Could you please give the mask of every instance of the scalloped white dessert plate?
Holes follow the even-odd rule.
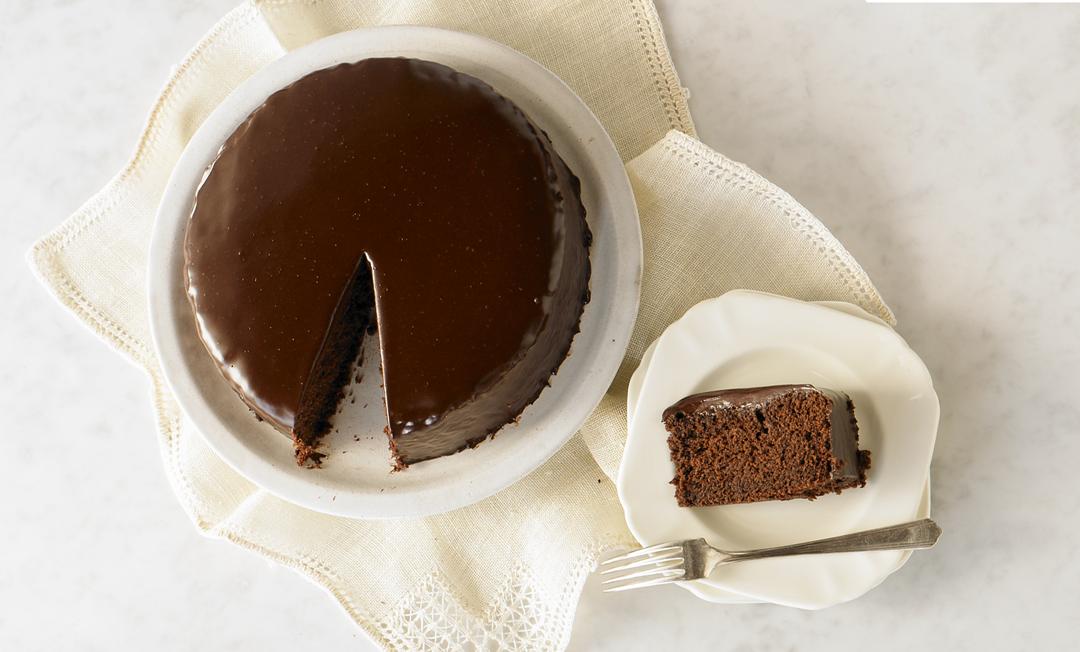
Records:
[[[743,595],[700,581],[695,581],[678,584],[700,599],[718,604],[756,604],[764,601]],[[627,410],[628,418],[628,429],[633,429],[633,421],[642,386],[658,342],[659,338],[646,349],[641,362],[629,381]],[[823,301],[815,304],[828,307],[885,325],[881,320],[867,313],[857,306],[848,303]],[[928,474],[923,490],[921,502],[914,518],[930,517],[930,479]],[[892,572],[901,568],[913,552],[905,551],[901,556]]]
[[[739,291],[697,305],[667,330],[647,352],[628,392],[629,436],[617,483],[630,529],[644,546],[673,539],[703,536],[719,547],[746,549],[807,540],[929,516],[929,464],[936,435],[938,404],[926,367],[891,328],[852,305],[832,303],[813,304],[755,292]],[[866,487],[809,501],[800,500],[688,509],[677,507],[669,480],[674,476],[660,414],[669,405],[687,394],[719,388],[806,381],[847,391],[855,402],[860,425],[860,447],[873,451],[873,464]],[[860,596],[904,564],[911,553],[900,551],[787,558],[723,567],[706,580],[679,584],[702,599],[720,603],[769,602],[805,608],[822,608]]]
[[[634,197],[616,148],[589,109],[559,78],[529,58],[505,46],[474,35],[431,28],[398,26],[352,31],[331,36],[294,51],[263,68],[228,96],[197,130],[174,169],[158,211],[152,240],[148,273],[152,333],[166,379],[185,414],[219,456],[248,479],[281,498],[318,511],[352,517],[384,518],[424,516],[466,506],[505,488],[540,465],[565,444],[596,405],[618,368],[636,316],[640,284],[641,240]],[[294,462],[291,441],[264,423],[259,423],[221,377],[199,339],[183,285],[183,238],[198,182],[227,136],[273,92],[313,71],[345,62],[384,56],[407,56],[439,62],[484,80],[520,106],[550,136],[560,154],[580,178],[588,222],[593,233],[591,295],[569,355],[538,400],[525,410],[518,424],[508,426],[475,449],[415,465],[393,474],[385,435],[374,337],[365,344],[364,382],[354,385],[321,449],[327,454],[321,469],[298,468]]]

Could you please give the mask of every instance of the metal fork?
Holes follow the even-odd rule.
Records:
[[[629,590],[707,577],[717,566],[750,560],[793,555],[929,548],[935,544],[942,531],[930,518],[917,521],[808,542],[777,547],[735,552],[721,550],[710,546],[703,538],[670,542],[644,548],[606,560],[601,565],[601,575],[611,575],[603,583],[605,592]],[[618,562],[627,562],[617,566],[609,566]]]

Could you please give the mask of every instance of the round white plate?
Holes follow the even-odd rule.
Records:
[[[681,583],[678,585],[701,599],[718,604],[747,604],[762,603],[762,600],[752,598],[700,581]],[[627,406],[628,422],[628,430],[633,428],[633,421],[639,399],[642,386],[659,340],[659,337],[646,350],[638,367],[629,381]],[[822,301],[816,303],[884,325],[883,321],[852,304],[840,302]],[[918,510],[913,518],[927,518],[930,514],[930,479],[928,474],[923,490],[922,498]],[[902,567],[912,553],[906,550],[901,556],[892,572]]]
[[[895,332],[879,321],[848,304],[817,305],[759,293],[739,291],[701,303],[670,327],[647,353],[628,394],[629,436],[617,484],[630,529],[644,546],[666,540],[703,536],[718,546],[737,550],[803,541],[929,516],[929,463],[936,434],[938,403],[926,367]],[[688,509],[677,507],[669,481],[674,474],[660,417],[662,410],[686,394],[718,388],[786,383],[810,382],[847,391],[854,399],[860,424],[860,446],[874,453],[867,487],[809,501],[802,500]],[[714,602],[771,602],[806,608],[820,608],[855,598],[875,586],[904,563],[911,553],[899,551],[778,559],[720,568],[709,579],[680,585],[702,598]]]
[[[166,378],[185,414],[218,454],[245,477],[286,500],[326,513],[368,518],[413,517],[443,512],[471,504],[512,484],[548,459],[568,440],[599,401],[614,375],[626,347],[637,310],[642,253],[636,206],[620,157],[606,132],[586,106],[559,78],[521,53],[479,36],[431,28],[399,26],[360,30],[334,35],[292,52],[258,72],[227,97],[198,129],[175,167],[158,210],[149,260],[149,290],[153,338]],[[593,233],[591,295],[569,356],[538,400],[524,411],[519,424],[508,426],[477,448],[392,473],[383,420],[374,337],[365,342],[365,381],[355,385],[324,445],[327,456],[321,469],[301,469],[294,464],[291,441],[254,417],[223,380],[199,340],[182,281],[184,233],[198,183],[223,142],[242,121],[272,93],[310,72],[340,63],[385,56],[407,56],[439,62],[482,79],[523,108],[548,135],[581,182],[588,222]]]

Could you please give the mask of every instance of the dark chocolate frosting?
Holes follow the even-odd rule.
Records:
[[[540,393],[567,354],[588,295],[588,232],[577,181],[545,136],[515,105],[481,81],[432,62],[401,58],[365,60],[312,73],[271,96],[227,140],[199,190],[186,238],[187,282],[202,339],[225,376],[249,406],[281,430],[292,432],[302,397],[344,294],[357,273],[372,275],[390,434],[402,464],[446,454],[474,444],[516,418]]]

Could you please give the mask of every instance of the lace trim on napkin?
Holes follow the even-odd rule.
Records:
[[[568,644],[576,606],[582,585],[595,565],[599,551],[595,545],[580,554],[564,586],[563,596],[546,595],[528,567],[520,563],[512,570],[506,584],[479,618],[465,608],[453,589],[438,573],[430,575],[394,607],[390,615],[372,623],[392,649],[479,650],[561,650]]]

